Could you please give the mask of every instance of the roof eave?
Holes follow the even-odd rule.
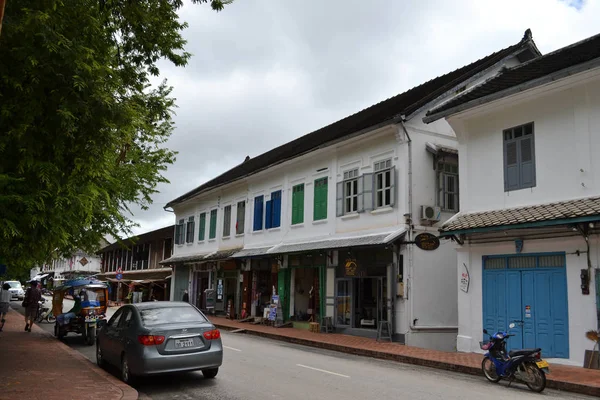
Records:
[[[509,96],[518,94],[531,89],[566,78],[570,76],[596,68],[600,66],[600,57],[592,60],[566,68],[550,74],[526,82],[492,94],[460,104],[445,110],[427,115],[423,118],[423,122],[427,124],[446,117],[505,98]]]
[[[464,235],[480,233],[489,233],[493,232],[517,229],[539,228],[573,224],[600,221],[600,215],[596,215],[592,216],[587,216],[572,218],[560,219],[534,222],[517,224],[492,226],[488,227],[454,230],[442,230],[439,237],[448,237],[465,234]]]

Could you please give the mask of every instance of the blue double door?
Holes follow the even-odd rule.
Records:
[[[542,356],[550,358],[569,358],[569,333],[566,270],[564,253],[543,255],[504,256],[483,257],[483,318],[484,328],[491,332],[508,330],[509,323],[516,320],[524,321],[523,327],[518,325],[510,332],[516,335],[508,340],[508,349],[529,348],[542,348]]]

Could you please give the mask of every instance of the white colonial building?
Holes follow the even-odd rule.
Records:
[[[276,292],[282,305],[282,319],[300,327],[308,321],[324,322],[329,318],[338,332],[374,337],[384,321],[391,324],[393,340],[415,346],[453,350],[458,329],[456,256],[453,243],[445,241],[435,250],[424,250],[413,243],[420,233],[438,234],[439,225],[459,211],[458,156],[456,138],[445,120],[427,125],[421,121],[427,110],[494,75],[503,67],[513,66],[540,55],[529,34],[520,42],[373,106],[244,162],[167,204],[176,214],[174,255],[162,263],[175,266],[171,298],[180,301],[186,289],[190,294],[190,300],[202,308],[233,316],[263,316]]]
[[[51,262],[40,267],[32,269],[31,278],[39,281],[48,286],[56,287],[61,285],[63,281],[79,276],[89,276],[97,274],[101,272],[101,257],[95,254],[89,254],[78,249],[71,257],[56,259]]]
[[[424,121],[437,123],[445,117],[458,136],[460,157],[460,212],[443,225],[442,235],[453,238],[458,244],[458,272],[463,281],[458,294],[459,332],[457,338],[457,350],[469,352],[478,351],[483,329],[490,331],[505,330],[511,321],[525,321],[513,331],[517,336],[509,340],[511,347],[543,348],[543,356],[583,364],[585,352],[594,346],[585,336],[586,331],[600,328],[600,280],[598,270],[600,260],[600,163],[595,159],[600,152],[600,36],[595,36],[507,70],[496,77],[429,112]]]

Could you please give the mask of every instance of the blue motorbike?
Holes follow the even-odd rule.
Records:
[[[525,383],[529,389],[535,392],[542,392],[546,385],[546,374],[549,373],[549,364],[541,358],[541,348],[532,349],[512,350],[506,353],[506,340],[515,335],[508,332],[497,332],[490,335],[484,328],[483,333],[489,335],[489,340],[480,341],[480,348],[486,351],[482,364],[482,369],[485,376],[488,380],[495,383],[503,379],[510,379],[509,386],[515,380]],[[510,330],[516,326],[514,322],[523,323],[522,321],[515,321],[509,325]]]

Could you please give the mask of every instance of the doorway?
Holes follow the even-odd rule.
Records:
[[[540,347],[547,358],[569,358],[569,334],[565,255],[559,254],[511,256],[494,256],[484,257],[483,290],[483,325],[489,332],[504,331],[509,329],[508,325],[514,321],[524,321],[523,326],[518,325],[509,332],[515,335],[507,343],[507,349],[535,348]]]
[[[379,322],[387,319],[387,308],[385,298],[385,294],[387,290],[387,279],[384,277],[360,277],[358,278],[340,278],[336,280],[336,291],[335,295],[336,301],[335,313],[336,325],[343,327],[375,330],[379,327]]]

